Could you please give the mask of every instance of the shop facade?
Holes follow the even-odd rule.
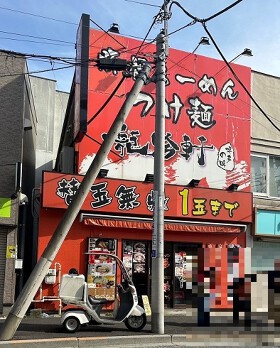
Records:
[[[171,307],[196,306],[196,299],[204,292],[210,296],[211,308],[226,309],[232,306],[232,278],[242,277],[245,271],[246,237],[252,221],[252,196],[250,188],[250,141],[251,113],[249,97],[224,62],[170,48],[167,63],[165,145],[165,168],[163,173],[165,184],[164,215],[165,271],[165,305]],[[155,142],[156,86],[150,81],[140,92],[131,110],[101,168],[103,176],[96,179],[72,227],[55,260],[58,272],[67,273],[70,268],[76,268],[87,277],[90,291],[96,296],[105,297],[113,301],[114,296],[112,288],[117,280],[113,265],[95,265],[95,259],[90,257],[93,248],[115,253],[126,263],[140,295],[150,295],[153,276],[151,272],[154,199],[153,180]],[[43,176],[38,248],[39,258],[65,211],[71,202],[92,160],[96,155],[136,78],[144,63],[155,64],[155,45],[141,45],[141,41],[114,34],[105,36],[103,31],[91,29],[89,16],[83,14],[77,36],[77,58],[86,63],[77,67],[70,96],[55,168],[56,172],[45,172]],[[89,63],[107,58],[124,59],[128,62],[127,80],[119,70],[105,69]],[[55,269],[51,284],[42,284],[39,301],[45,296],[55,296],[59,287],[59,278]],[[251,69],[235,64],[235,72],[250,91]],[[50,283],[51,274],[46,280]]]
[[[199,291],[199,284],[203,282],[203,287],[208,286],[212,297],[211,308],[219,310],[229,309],[232,305],[230,288],[235,277],[243,276],[246,245],[246,231],[251,222],[252,194],[244,192],[234,192],[167,185],[166,190],[164,265],[165,279],[164,290],[166,307],[194,307]],[[114,301],[116,277],[113,270],[106,262],[101,265],[102,273],[96,268],[94,252],[102,251],[115,254],[123,261],[135,284],[139,295],[151,295],[151,286],[153,279],[151,268],[151,257],[153,218],[149,203],[149,196],[153,191],[153,185],[150,183],[105,178],[96,180],[73,226],[69,232],[54,262],[61,265],[61,273],[67,273],[71,268],[75,268],[87,278],[90,293],[97,297],[105,297],[110,301]],[[72,199],[74,187],[78,187],[83,177],[51,172],[44,172],[39,238],[39,256],[44,251],[52,234]],[[58,296],[58,273],[54,284],[42,283],[42,297]],[[55,303],[41,303],[40,307],[53,307]],[[129,197],[123,194],[119,195],[120,190],[130,192]],[[218,202],[221,203],[219,213],[215,214]],[[199,282],[200,274],[204,275],[203,281]],[[201,198],[204,202],[201,207]],[[197,219],[197,215],[203,218]]]

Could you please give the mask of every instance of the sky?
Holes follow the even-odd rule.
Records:
[[[90,27],[108,30],[112,23],[118,23],[121,35],[135,37],[143,39],[150,28],[154,18],[163,3],[163,0],[104,0],[48,0],[44,1],[32,0],[0,0],[0,49],[14,51],[22,53],[58,57],[74,58],[76,53],[75,49],[76,33],[82,13],[89,14],[92,21]],[[229,10],[207,22],[207,28],[227,60],[231,60],[247,48],[252,49],[253,57],[240,56],[236,63],[250,67],[254,70],[280,77],[280,21],[279,17],[280,9],[280,0],[243,0]],[[48,60],[28,59],[29,72],[34,75],[56,80],[58,90],[69,93],[75,68],[57,69],[65,66],[55,61]],[[213,15],[235,2],[235,0],[178,0],[177,2],[189,13],[197,18],[204,19]],[[169,46],[188,52],[192,52],[202,37],[207,35],[201,23],[196,23],[169,36]],[[172,6],[172,15],[168,23],[168,29],[169,33],[184,26],[192,21],[175,2]],[[221,59],[213,44],[209,46],[200,46],[196,53],[209,57]],[[148,39],[154,39],[162,28],[162,24],[156,24],[150,32]],[[35,73],[42,70],[50,70],[43,73]]]

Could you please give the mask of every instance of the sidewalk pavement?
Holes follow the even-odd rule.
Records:
[[[195,321],[186,315],[186,310],[166,310],[165,315],[165,335],[159,335],[151,332],[151,317],[148,317],[148,322],[145,328],[141,332],[137,333],[128,330],[123,323],[112,325],[99,325],[83,327],[79,331],[74,334],[65,333],[62,328],[59,317],[53,316],[36,318],[26,317],[22,321],[12,340],[8,341],[0,341],[0,348],[51,348],[116,347],[132,346],[139,347],[153,347],[157,345],[167,346],[178,345],[185,347],[204,346],[241,346],[245,347],[280,346],[280,328],[267,323],[264,315],[258,316],[253,321],[251,328],[244,328],[242,321],[239,326],[233,326],[231,315],[215,316],[211,317],[211,323],[210,327],[197,327]],[[0,319],[0,330],[3,323],[5,319]]]

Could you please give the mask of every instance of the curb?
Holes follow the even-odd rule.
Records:
[[[170,345],[180,343],[186,343],[186,335],[169,335],[165,334],[163,335],[141,335],[129,336],[93,337],[71,338],[42,339],[36,340],[20,340],[4,341],[0,341],[0,348],[81,348],[100,347],[127,346],[151,344],[163,344]]]
[[[79,345],[78,338],[58,338],[54,339],[50,339],[24,340],[4,341],[0,341],[0,347],[3,348],[79,348]]]
[[[126,346],[141,345],[145,346],[145,344],[172,344],[171,335],[141,335],[136,336],[125,336],[103,337],[98,337],[93,339],[89,337],[79,339],[79,347],[95,347],[122,346]]]
[[[161,335],[146,335],[98,337],[83,337],[79,338],[75,337],[71,338],[36,339],[4,341],[0,341],[0,348],[79,348],[116,347],[139,347],[164,345],[171,346],[183,345],[185,347],[241,347],[264,347],[262,346],[272,347],[279,346],[280,338],[273,337],[269,338],[265,335],[265,337],[260,337],[250,334],[240,334],[236,332],[229,336],[225,333],[223,334],[213,333],[210,335],[205,332],[204,334],[192,333],[186,334],[177,334],[171,335],[167,334]]]

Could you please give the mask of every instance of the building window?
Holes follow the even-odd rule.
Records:
[[[252,191],[257,195],[263,195],[273,197],[280,197],[280,157],[276,156],[268,155],[253,155],[251,158],[251,166],[252,170],[251,181]]]
[[[275,197],[280,197],[280,157],[274,156],[269,156],[269,195]]]

